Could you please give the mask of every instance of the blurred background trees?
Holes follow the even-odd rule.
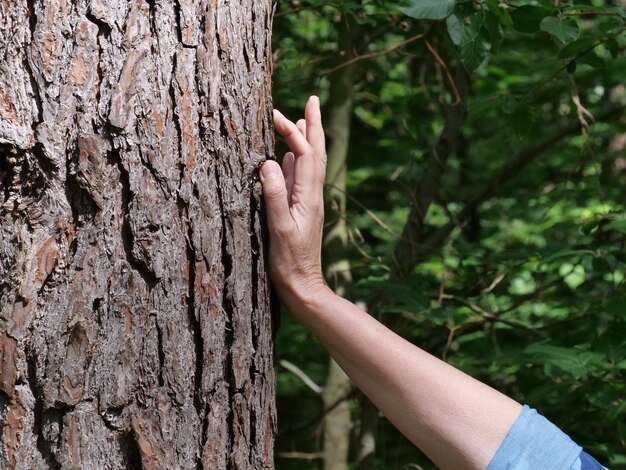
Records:
[[[274,22],[274,104],[291,118],[298,118],[309,93],[322,96],[329,147],[325,259],[327,282],[414,343],[524,403],[530,404],[569,433],[571,437],[611,468],[626,468],[626,294],[624,290],[626,218],[626,117],[625,3],[621,1],[410,0],[406,1],[279,1]],[[384,420],[340,373],[316,341],[284,314],[277,343],[279,428],[276,468],[433,468],[432,464]]]

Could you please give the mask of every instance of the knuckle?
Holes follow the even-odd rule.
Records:
[[[286,188],[279,185],[272,185],[265,188],[264,194],[265,198],[271,201],[279,200],[286,197]]]

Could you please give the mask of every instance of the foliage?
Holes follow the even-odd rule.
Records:
[[[355,280],[352,298],[365,302],[385,321],[420,346],[543,413],[604,464],[614,468],[626,468],[626,339],[625,242],[626,125],[624,119],[626,57],[624,1],[408,0],[402,3],[367,0],[360,1],[279,1],[274,32],[276,59],[274,99],[277,107],[296,118],[309,92],[320,94],[324,102],[346,52],[339,47],[338,26],[349,17],[359,26],[356,54],[369,55],[358,61],[350,145],[348,217],[352,247],[349,254]],[[426,250],[408,278],[395,278],[393,254],[411,206],[413,192],[432,154],[432,149],[446,123],[448,107],[458,98],[454,72],[461,65],[471,71],[471,91],[458,145],[449,160],[428,211],[423,240],[449,226],[448,234]],[[321,401],[289,372],[279,368],[279,438],[276,452],[317,452]],[[311,337],[287,318],[278,335],[277,355],[295,363],[320,384],[324,381],[325,354]],[[405,468],[412,463],[428,468],[429,462],[385,422],[379,434],[377,468]],[[278,458],[277,468],[317,468],[314,462]]]

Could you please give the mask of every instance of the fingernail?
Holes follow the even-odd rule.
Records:
[[[259,172],[260,170],[260,175],[262,180],[269,179],[276,177],[279,173],[281,171],[279,165],[274,162],[265,161],[261,166]]]
[[[311,101],[316,104],[319,104],[319,97],[315,95],[311,95],[310,98]]]

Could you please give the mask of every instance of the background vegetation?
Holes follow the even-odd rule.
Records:
[[[625,3],[621,0],[566,1],[466,0],[412,0],[401,3],[378,1],[279,1],[274,24],[275,58],[274,105],[295,120],[309,94],[319,93],[325,110],[331,154],[338,154],[329,187],[328,227],[330,236],[325,257],[331,284],[414,343],[517,399],[538,409],[600,461],[611,468],[626,468],[626,293],[624,289],[626,220],[626,118]],[[329,359],[315,340],[284,313],[277,340],[279,427],[277,469],[333,468],[323,436],[333,432],[325,418],[344,407],[343,426],[335,430],[349,439],[349,468],[433,468],[432,464],[369,407],[365,399],[343,384],[332,401],[326,395],[338,382],[329,379]],[[342,174],[343,154],[347,154],[346,173]],[[347,463],[334,456],[339,469]]]

